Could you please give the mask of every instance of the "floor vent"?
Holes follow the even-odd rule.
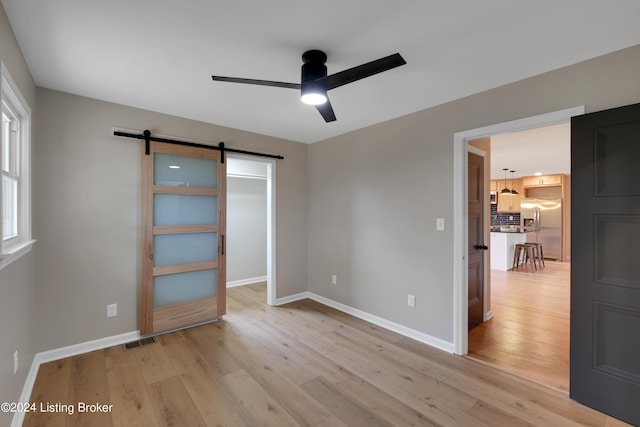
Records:
[[[124,351],[129,350],[146,345],[156,343],[155,337],[147,337],[149,338],[145,338],[131,342],[127,343],[123,345]]]

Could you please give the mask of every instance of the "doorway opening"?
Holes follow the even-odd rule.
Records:
[[[229,153],[227,160],[227,195],[228,201],[227,244],[228,288],[244,286],[252,287],[262,299],[266,292],[266,303],[274,306],[276,299],[276,286],[275,205],[275,160]]]
[[[555,125],[568,122],[572,116],[584,114],[584,106],[569,109],[471,130],[454,134],[454,220],[455,224],[454,233],[454,341],[456,354],[463,355],[469,354],[469,348],[468,313],[467,309],[468,299],[468,268],[467,251],[469,239],[469,232],[466,218],[468,218],[467,193],[468,178],[467,159],[469,148],[469,141],[477,139]],[[485,309],[485,321],[490,320],[492,315],[491,302],[491,279],[485,287],[485,300],[489,302]],[[486,257],[486,270],[490,271],[490,258]],[[487,213],[490,199],[487,190]]]

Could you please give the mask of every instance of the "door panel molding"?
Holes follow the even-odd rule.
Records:
[[[192,271],[196,271],[214,269],[218,269],[218,260],[214,261],[208,261],[204,262],[183,264],[162,266],[154,267],[153,272],[154,277],[165,275],[174,274]]]
[[[218,297],[211,297],[182,303],[159,307],[153,309],[153,330],[164,332],[183,328],[187,326],[191,326],[212,320],[218,317]]]

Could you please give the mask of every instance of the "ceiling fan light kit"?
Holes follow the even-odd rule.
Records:
[[[327,55],[321,50],[309,50],[302,54],[301,84],[272,81],[241,78],[218,76],[213,75],[212,80],[217,81],[250,84],[295,89],[301,90],[301,102],[315,106],[326,122],[331,122],[337,120],[326,92],[337,87],[407,64],[403,57],[398,53],[327,76],[327,69],[326,65]]]
[[[301,98],[302,102],[311,105],[320,105],[326,103],[328,99],[326,92],[326,90],[323,85],[315,81],[309,81],[301,84]]]

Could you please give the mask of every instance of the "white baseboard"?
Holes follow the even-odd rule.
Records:
[[[278,306],[297,301],[305,299],[311,299],[311,293],[306,291],[300,293],[288,296],[287,297],[277,298],[274,303],[273,306]]]
[[[34,360],[38,360],[39,364],[94,351],[113,346],[122,344],[140,339],[139,330],[108,337],[98,339],[68,346],[35,354]]]
[[[40,365],[49,362],[117,345],[123,344],[140,339],[139,330],[112,336],[60,348],[38,353],[35,355],[24,385],[20,398],[20,402],[29,402]],[[25,412],[16,412],[12,420],[11,427],[19,427],[23,424]]]
[[[487,321],[493,318],[493,314],[492,310],[490,310],[486,312],[484,321]]]
[[[260,276],[252,278],[236,280],[234,281],[227,282],[226,287],[229,288],[251,284],[262,282],[266,282],[267,281],[267,277],[266,275],[264,276]]]

